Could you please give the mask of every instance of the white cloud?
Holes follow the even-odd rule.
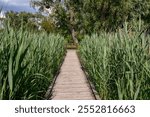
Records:
[[[1,11],[0,14],[0,18],[5,18],[5,15],[3,11]]]
[[[35,8],[34,10],[30,5],[30,1],[32,0],[0,0],[0,8],[2,8],[2,10],[6,11],[10,11],[10,10],[18,12],[24,11],[31,12],[35,12]]]
[[[1,1],[6,4],[8,5],[17,6],[29,6],[30,0],[0,0]]]
[[[2,0],[2,2],[6,2],[5,3],[11,0]]]

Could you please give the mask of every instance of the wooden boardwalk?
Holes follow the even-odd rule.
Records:
[[[67,50],[67,54],[65,58],[64,63],[62,65],[60,73],[57,78],[52,91],[52,99],[55,100],[93,100],[95,99],[89,84],[84,73],[81,68],[81,64],[80,63],[77,55],[76,50]]]

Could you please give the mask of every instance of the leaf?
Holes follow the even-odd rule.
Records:
[[[136,91],[134,96],[134,100],[136,100],[138,97],[140,91],[141,83],[141,81]]]
[[[13,67],[12,69],[13,65],[13,59],[12,61],[13,57],[13,49],[11,49],[10,57],[9,60],[8,73],[8,78],[9,86],[12,93],[13,87]]]
[[[0,90],[0,99],[5,99],[5,95],[4,94],[6,90],[6,82],[7,80],[5,78],[2,88]]]

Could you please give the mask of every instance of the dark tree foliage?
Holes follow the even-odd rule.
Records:
[[[138,23],[139,18],[145,23],[143,23],[146,27],[149,25],[150,21],[150,0],[43,0],[39,1],[33,0],[32,3],[34,7],[38,6],[40,11],[43,11],[45,7],[46,8],[52,8],[52,14],[51,14],[55,20],[55,24],[57,28],[58,32],[67,35],[71,35],[74,40],[82,38],[83,35],[88,34],[90,35],[94,32],[98,33],[102,31],[115,31],[119,28],[122,28],[125,22],[128,22],[131,26],[132,28],[133,21]]]

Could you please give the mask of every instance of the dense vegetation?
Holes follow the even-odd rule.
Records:
[[[125,22],[129,22],[129,26],[135,25],[134,24],[134,22],[138,22],[139,18],[141,18],[144,23],[144,29],[142,30],[146,30],[149,28],[150,20],[150,1],[148,0],[54,0],[56,1],[50,0],[42,0],[38,1],[36,0],[32,0],[33,6],[38,6],[39,10],[42,11],[46,8],[51,8],[51,14],[49,14],[52,19],[54,19],[55,29],[58,32],[62,34],[67,38],[71,38],[76,41],[75,42],[82,40],[82,39],[86,33],[86,35],[90,35],[94,32],[97,33],[101,33],[101,31],[113,32],[117,30],[118,28],[122,28],[124,23]]]
[[[144,34],[138,35],[141,34],[137,31],[138,32],[130,32],[129,33],[127,29],[123,30],[121,28],[118,32],[114,33],[102,33],[98,35],[96,34],[91,35],[93,36],[85,36],[85,39],[81,42],[79,50],[80,54],[83,64],[89,75],[101,99],[130,99],[128,100],[135,99],[150,99],[150,36],[145,36]]]
[[[43,99],[45,94],[53,78],[57,71],[59,66],[62,61],[65,51],[64,44],[65,46],[64,38],[58,35],[42,33],[30,33],[29,31],[21,29],[17,30],[15,30],[9,27],[5,27],[5,29],[1,32],[0,33],[0,99]]]
[[[31,0],[31,5],[35,8],[39,8],[39,13],[14,12],[10,11],[5,14],[7,18],[0,18],[0,24],[3,23],[3,29],[0,29],[0,99],[42,99],[56,72],[61,62],[65,52],[65,42],[67,41],[71,42],[74,41],[75,45],[79,45],[79,51],[82,62],[88,73],[101,99],[150,99],[150,43],[150,1],[148,0]],[[46,10],[49,11],[46,15],[41,14]]]
[[[17,12],[9,11],[5,13],[5,17],[7,18],[3,18],[4,26],[6,23],[6,26],[8,22],[12,22],[10,23],[10,27],[14,28],[12,29],[17,29],[21,27],[21,26],[26,29],[30,31],[39,32],[55,33],[54,26],[53,22],[51,20],[53,19],[50,19],[47,15],[47,17],[39,13],[36,13],[32,14],[34,13],[22,12]]]

